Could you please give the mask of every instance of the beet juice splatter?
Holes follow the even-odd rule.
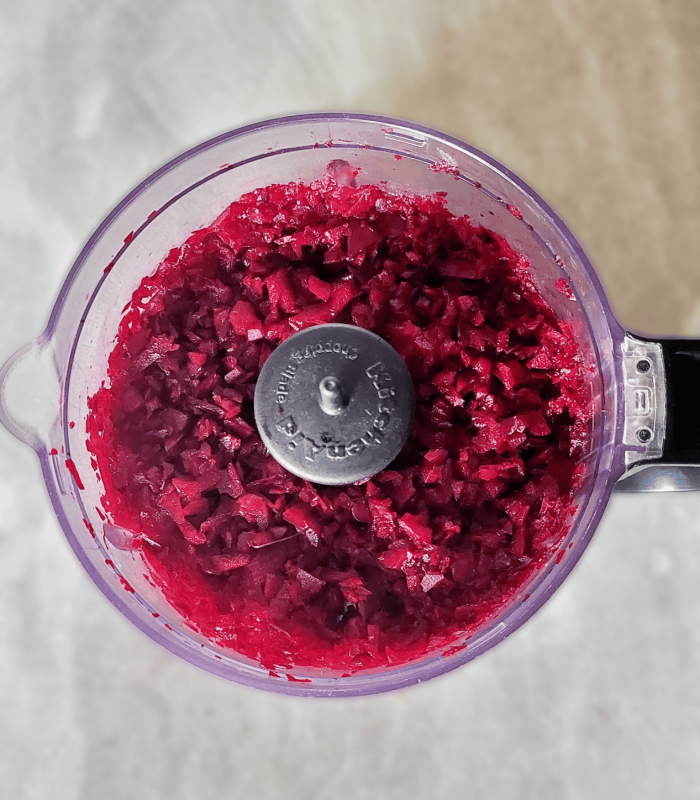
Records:
[[[246,194],[206,229],[195,232],[138,286],[122,322],[109,361],[109,381],[90,399],[89,448],[97,459],[105,489],[104,506],[113,524],[131,531],[165,597],[192,629],[269,669],[322,668],[350,673],[409,662],[446,648],[492,619],[539,568],[554,557],[568,529],[589,435],[590,409],[586,364],[568,326],[557,319],[532,282],[529,265],[501,236],[448,211],[444,194],[427,197],[392,194],[374,185],[355,186],[352,174],[305,184],[275,185]],[[265,450],[254,424],[253,397],[258,372],[276,345],[298,330],[330,321],[359,325],[384,337],[404,359],[416,387],[417,411],[413,432],[400,455],[386,470],[359,486],[315,486],[286,472]]]

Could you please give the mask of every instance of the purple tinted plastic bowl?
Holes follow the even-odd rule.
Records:
[[[593,535],[614,484],[623,471],[620,343],[625,333],[614,318],[592,265],[566,225],[532,189],[499,163],[467,144],[428,128],[390,118],[337,113],[304,115],[262,122],[219,136],[175,158],[141,183],[106,218],[81,251],[60,292],[44,334],[14,355],[0,371],[0,419],[13,434],[35,448],[58,520],[74,552],[100,590],[126,618],[169,651],[207,671],[248,686],[292,695],[357,696],[392,690],[430,679],[462,665],[499,643],[537,611],[566,578]],[[300,669],[277,675],[217,646],[189,629],[151,584],[139,556],[130,549],[123,533],[102,521],[100,489],[85,443],[86,402],[106,377],[107,361],[123,309],[143,276],[152,273],[170,249],[182,243],[193,230],[209,224],[242,193],[268,184],[319,178],[334,159],[343,159],[360,169],[359,180],[368,184],[386,180],[387,189],[424,194],[445,190],[451,211],[467,215],[502,235],[531,261],[535,282],[560,317],[570,320],[584,352],[596,367],[592,374],[591,393],[595,410],[591,449],[586,457],[587,473],[570,533],[562,546],[564,557],[554,558],[517,594],[499,616],[466,641],[466,646],[450,657],[436,655],[410,665],[344,677]],[[576,302],[566,301],[553,286],[563,276],[575,290]],[[523,218],[510,212],[515,205]]]

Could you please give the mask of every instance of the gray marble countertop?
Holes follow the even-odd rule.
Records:
[[[253,120],[316,109],[369,111],[420,121],[464,138],[512,167],[560,212],[590,253],[623,325],[654,334],[700,335],[700,6],[690,0],[530,0],[461,0],[332,3],[319,0],[201,0],[0,2],[0,362],[42,330],[61,284],[80,247],[108,211],[143,177],[174,155],[206,138]],[[540,800],[700,798],[700,494],[615,496],[585,556],[558,593],[530,622],[496,649],[461,670],[416,688],[361,700],[325,701],[270,696],[218,680],[168,655],[127,623],[94,587],[70,551],[53,515],[34,454],[0,429],[0,795],[15,800],[193,800],[232,798],[331,800],[445,798]]]

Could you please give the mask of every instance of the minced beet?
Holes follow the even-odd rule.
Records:
[[[446,648],[493,617],[536,570],[553,557],[568,529],[591,422],[585,363],[569,327],[557,318],[532,283],[529,264],[499,235],[447,210],[445,196],[400,195],[327,175],[315,183],[268,186],[241,197],[209,227],[191,234],[135,291],[109,359],[109,382],[90,399],[89,447],[98,462],[111,523],[131,531],[166,598],[192,629],[268,668],[321,667],[348,673],[407,662]],[[407,364],[416,389],[417,413],[412,433],[400,456],[384,471],[358,486],[316,486],[287,472],[266,452],[254,424],[253,397],[258,372],[276,345],[297,330],[327,322],[349,323],[372,330],[390,342]]]

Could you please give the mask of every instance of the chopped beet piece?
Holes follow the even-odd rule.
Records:
[[[65,460],[66,466],[73,477],[75,481],[77,486],[80,490],[84,490],[84,486],[75,464],[72,459],[68,458]]]
[[[251,342],[264,337],[264,328],[256,315],[251,303],[244,300],[240,300],[232,307],[229,317],[232,326],[235,333],[247,337]]]
[[[241,197],[214,224],[189,236],[136,291],[121,325],[109,363],[109,384],[89,399],[88,440],[105,486],[104,505],[112,524],[144,535],[133,537],[167,599],[193,629],[273,671],[312,667],[348,674],[407,663],[449,649],[492,619],[543,565],[562,556],[590,437],[589,371],[568,324],[557,319],[534,286],[527,266],[502,237],[447,210],[445,196],[393,195],[374,185],[356,185],[356,170],[337,160],[328,175],[315,183],[268,186]],[[326,322],[358,324],[389,340],[407,364],[417,391],[416,425],[402,453],[389,468],[360,486],[317,487],[288,473],[266,452],[255,427],[252,401],[258,373],[275,346],[295,331]],[[555,286],[569,297],[568,283]],[[81,485],[71,460],[66,464]]]

